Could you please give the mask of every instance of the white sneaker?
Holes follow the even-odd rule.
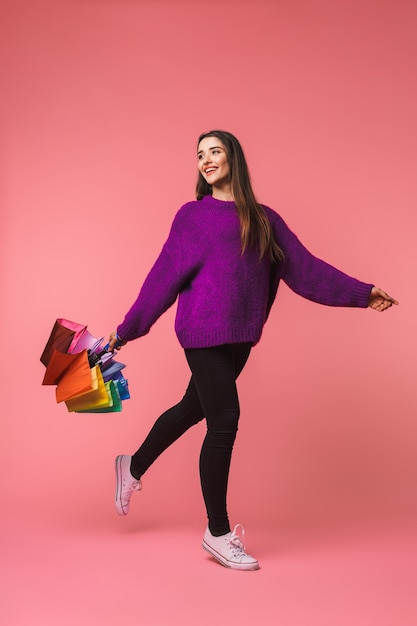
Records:
[[[207,527],[203,540],[202,547],[206,550],[225,567],[242,570],[255,570],[259,569],[259,562],[254,558],[246,553],[242,540],[236,533],[239,526],[241,529],[242,538],[244,537],[244,529],[241,524],[237,524],[233,531],[218,537],[213,536]]]
[[[115,504],[118,515],[127,515],[129,511],[129,503],[133,491],[138,491],[142,488],[141,481],[134,478],[130,472],[131,456],[123,455],[117,456],[115,464],[116,468],[116,483]]]

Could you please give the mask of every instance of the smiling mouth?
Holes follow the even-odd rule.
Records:
[[[209,175],[215,172],[217,168],[209,168],[205,170],[205,174],[208,175]]]

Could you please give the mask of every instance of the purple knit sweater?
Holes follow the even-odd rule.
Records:
[[[175,328],[178,339],[183,348],[207,347],[229,343],[258,343],[281,279],[296,293],[308,299],[322,304],[336,306],[367,307],[369,295],[373,285],[364,283],[350,277],[311,254],[300,242],[277,213],[268,207],[264,207],[273,229],[276,240],[285,255],[285,262],[272,264],[265,258],[259,263],[257,251],[251,250],[241,254],[240,227],[235,202],[218,200],[206,195],[202,200],[186,203],[176,214],[169,235],[136,300],[117,331],[122,340],[130,341],[146,334],[159,317],[178,299]]]

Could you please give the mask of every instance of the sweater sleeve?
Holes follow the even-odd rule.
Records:
[[[346,274],[310,253],[288,227],[279,215],[274,212],[273,223],[274,234],[278,243],[283,251],[285,256],[282,278],[287,285],[297,294],[312,301],[322,304],[332,306],[360,307],[364,308],[368,307],[369,297],[373,285],[362,282]]]
[[[173,305],[179,293],[191,279],[197,267],[197,260],[193,255],[189,243],[190,235],[187,231],[186,219],[180,209],[174,220],[167,240],[154,264],[145,280],[137,298],[126,315],[124,320],[117,328],[117,333],[123,341],[130,341],[147,334],[152,326],[165,311]],[[184,250],[188,250],[188,254],[184,254]]]

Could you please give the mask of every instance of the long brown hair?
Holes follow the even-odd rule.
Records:
[[[215,137],[221,141],[225,148],[230,170],[231,184],[231,189],[234,201],[236,205],[240,222],[242,255],[248,247],[256,247],[259,251],[259,258],[262,259],[266,254],[272,262],[284,260],[284,255],[274,238],[272,229],[264,208],[257,202],[252,188],[248,166],[240,143],[231,133],[219,130],[215,130],[199,135],[197,147],[204,138]],[[201,200],[204,196],[212,194],[212,188],[199,172],[196,187],[196,194],[197,200]]]

